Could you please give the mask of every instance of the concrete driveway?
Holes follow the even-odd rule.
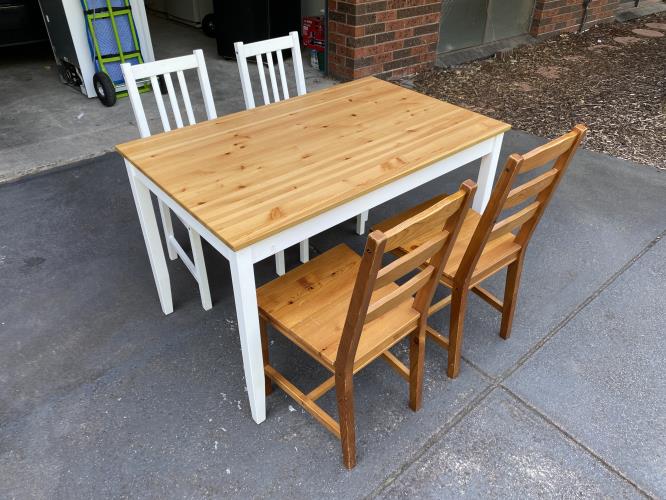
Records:
[[[507,342],[498,338],[499,317],[485,304],[472,295],[467,318],[462,370],[456,381],[445,378],[445,355],[429,343],[423,410],[415,414],[407,408],[407,385],[382,362],[370,366],[356,378],[358,465],[351,473],[342,468],[338,441],[279,390],[268,398],[267,419],[261,426],[253,423],[246,397],[228,263],[209,247],[205,247],[214,303],[212,311],[203,312],[194,280],[180,262],[170,263],[175,312],[166,318],[161,312],[123,165],[118,156],[110,154],[57,171],[0,186],[0,475],[0,498],[105,498],[392,497],[471,498],[666,497],[666,319],[666,175],[583,150],[577,156],[536,233],[527,255],[513,335]],[[273,335],[272,361],[306,389],[323,380],[324,372],[289,343]],[[477,165],[472,165],[371,211],[371,223],[476,176]],[[343,241],[360,251],[364,243],[350,221],[310,240],[315,254]],[[520,132],[510,132],[505,141],[504,154],[531,149],[543,140]],[[258,282],[274,278],[272,260],[257,264]],[[430,319],[434,327],[444,328],[447,311]],[[487,287],[498,294],[502,278],[492,278]],[[288,265],[297,265],[297,248],[288,252]],[[322,402],[327,409],[335,408],[331,393]],[[396,355],[405,356],[405,346],[397,346]]]
[[[112,151],[115,145],[138,137],[138,131],[128,98],[120,98],[112,108],[104,107],[96,98],[90,99],[59,81],[50,47],[0,49],[0,111],[0,183],[31,173],[40,171]],[[245,109],[237,64],[218,57],[215,39],[204,36],[201,30],[151,15],[149,21],[156,60],[190,54],[195,49],[203,49],[217,112],[220,116]],[[201,120],[205,115],[199,84],[193,71],[187,71],[186,76],[196,117]],[[307,90],[311,91],[333,85],[335,81],[325,77],[306,62],[304,66]],[[160,121],[154,98],[151,94],[144,94],[142,100],[152,132],[159,131]],[[255,67],[249,66],[255,82],[254,91],[260,90]],[[288,59],[286,71],[291,76],[292,66]]]

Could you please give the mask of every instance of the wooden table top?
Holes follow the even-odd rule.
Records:
[[[324,212],[415,171],[510,129],[507,124],[375,78],[369,77],[247,111],[232,114],[191,126],[118,145],[117,151],[217,236],[233,250],[238,250]]]

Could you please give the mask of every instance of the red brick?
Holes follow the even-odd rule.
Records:
[[[436,56],[442,0],[328,0],[329,69],[332,75],[344,79],[352,79],[373,74],[385,78],[395,78],[416,72],[434,63]],[[561,32],[577,30],[582,18],[583,12],[581,0],[536,0],[530,31],[532,35],[542,37]],[[620,0],[591,0],[585,27],[602,22],[611,21]]]
[[[579,27],[583,14],[582,2],[578,0],[536,0],[534,13],[530,31],[532,35],[541,37],[567,31],[575,31]],[[620,0],[593,0],[589,5],[585,27],[611,20]]]
[[[344,79],[353,79],[373,74],[388,78],[404,76],[433,63],[435,59],[442,0],[328,0],[329,12],[329,70],[332,75]]]

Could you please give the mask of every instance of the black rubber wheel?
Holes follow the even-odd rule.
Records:
[[[212,38],[215,38],[216,34],[215,15],[211,13],[206,15],[205,15],[202,21],[202,30],[205,35]]]
[[[93,83],[96,94],[99,99],[105,106],[110,107],[116,103],[117,98],[114,84],[108,75],[103,72],[96,72],[93,77]]]

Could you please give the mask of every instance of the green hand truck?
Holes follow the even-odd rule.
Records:
[[[81,0],[86,19],[88,39],[95,64],[96,72],[93,77],[93,84],[97,96],[105,106],[113,106],[117,98],[128,95],[120,66],[121,63],[139,64],[143,62],[129,0]],[[149,81],[139,82],[139,90],[143,92],[150,90]]]

